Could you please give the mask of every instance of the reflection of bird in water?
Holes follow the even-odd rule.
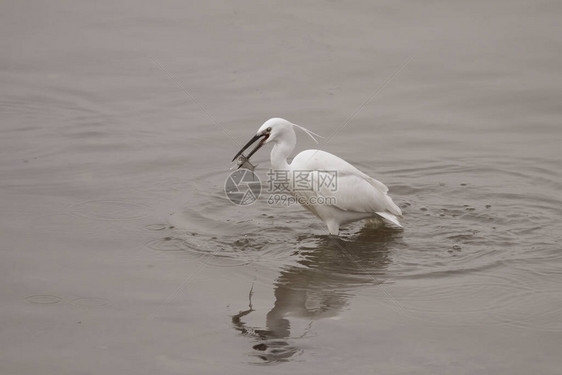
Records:
[[[232,317],[234,328],[243,334],[254,338],[258,341],[253,346],[254,354],[266,362],[287,361],[302,350],[292,342],[299,337],[291,336],[291,325],[290,318],[298,318],[310,321],[309,326],[301,337],[305,337],[313,321],[337,316],[354,294],[354,290],[362,286],[382,284],[385,270],[390,261],[388,245],[401,236],[401,232],[385,229],[373,230],[369,228],[364,228],[353,240],[345,240],[329,236],[313,237],[314,243],[309,245],[301,245],[299,251],[300,258],[295,265],[289,266],[282,270],[275,283],[275,302],[273,308],[266,314],[266,328],[250,327],[243,321],[243,317],[255,311],[252,306],[251,300],[253,291],[251,289],[249,308],[240,312]]]

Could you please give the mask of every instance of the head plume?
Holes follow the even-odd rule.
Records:
[[[307,134],[309,136],[317,143],[319,143],[319,142],[316,138],[316,137],[320,138],[324,138],[318,134],[311,131],[299,125],[292,123],[291,123],[293,126],[301,130]]]

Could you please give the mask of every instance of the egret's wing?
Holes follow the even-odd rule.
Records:
[[[395,215],[401,215],[400,208],[396,206],[392,200],[386,193],[387,189],[381,189],[369,180],[360,175],[354,174],[340,174],[337,175],[337,186],[319,186],[318,195],[326,198],[330,198],[333,205],[345,211],[362,212],[389,212]],[[321,181],[322,172],[318,172]],[[384,185],[379,182],[380,185]]]
[[[318,181],[322,181],[322,174],[336,174],[336,186],[324,184],[324,186],[318,186],[317,194],[327,198],[330,197],[335,203],[334,205],[343,210],[358,212],[389,212],[395,215],[401,216],[401,210],[392,200],[387,194],[388,189],[384,184],[362,172],[344,160],[332,154],[319,150],[306,150],[297,155],[291,164],[292,169],[315,170],[319,172]]]

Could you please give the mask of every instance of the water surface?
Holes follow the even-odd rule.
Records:
[[[259,373],[263,371],[311,373],[552,374],[560,372],[562,336],[561,169],[562,68],[560,6],[556,1],[426,2],[367,2],[345,5],[332,2],[229,3],[215,2],[3,2],[0,6],[0,112],[0,188],[2,367],[4,373],[171,373]],[[267,204],[266,195],[245,208],[231,204],[222,192],[232,156],[267,118],[281,116],[323,135],[320,146],[300,134],[298,150],[317,147],[340,156],[389,186],[391,196],[404,212],[402,232],[359,222],[343,228],[341,238],[329,237],[322,223],[302,208]],[[269,166],[267,150],[255,156],[262,182]]]

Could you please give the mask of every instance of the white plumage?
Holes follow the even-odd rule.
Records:
[[[384,184],[362,172],[346,161],[330,153],[319,150],[306,150],[296,155],[290,164],[287,160],[296,145],[295,127],[304,131],[315,140],[316,134],[308,130],[281,118],[272,118],[264,123],[259,129],[255,137],[236,155],[235,159],[257,139],[262,138],[260,142],[249,155],[248,158],[266,143],[273,143],[273,148],[271,152],[271,165],[275,170],[286,171],[286,175],[291,179],[290,192],[305,207],[321,219],[328,227],[330,234],[337,235],[341,225],[355,221],[375,217],[380,217],[395,226],[401,227],[397,218],[403,214],[400,209],[387,194],[388,189]],[[316,182],[334,175],[337,183],[320,185]],[[294,179],[298,174],[302,180],[298,182],[303,186],[308,178],[307,189],[296,189]]]

